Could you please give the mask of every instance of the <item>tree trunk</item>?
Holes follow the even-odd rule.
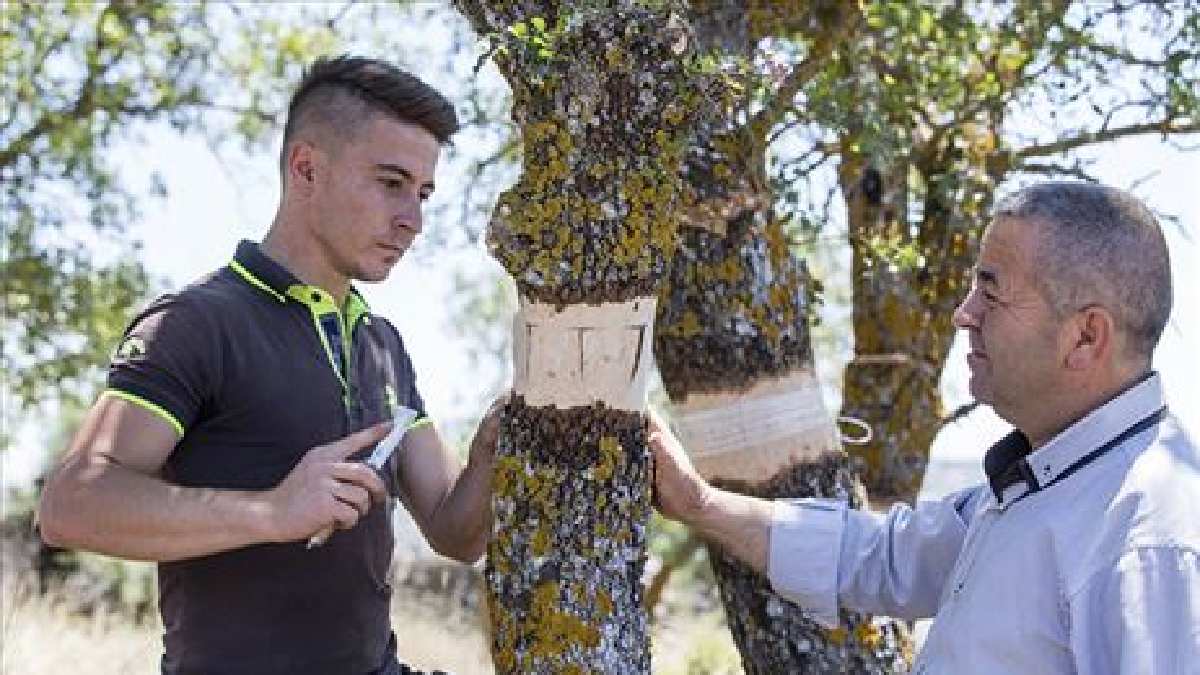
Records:
[[[823,406],[813,368],[808,329],[808,279],[801,262],[790,256],[779,225],[766,208],[736,215],[725,235],[690,229],[684,231],[684,244],[676,257],[671,280],[660,301],[655,350],[663,380],[675,407],[679,429],[698,469],[717,485],[737,492],[768,498],[820,496],[846,498],[852,506],[862,506],[863,494],[838,443],[833,419]],[[747,673],[897,672],[906,668],[911,655],[904,627],[894,622],[876,622],[866,615],[844,612],[842,628],[829,632],[805,617],[802,609],[774,594],[767,580],[713,546],[709,550],[732,632]]]
[[[970,272],[996,189],[1018,160],[1012,150],[1004,148],[1005,118],[1014,103],[1048,81],[1043,64],[1056,59],[1066,15],[1083,8],[1067,0],[1018,4],[996,25],[959,3],[944,3],[909,11],[895,5],[876,5],[880,22],[862,42],[845,45],[840,61],[851,66],[843,85],[860,103],[841,124],[839,182],[847,207],[848,237],[853,256],[853,315],[854,357],[844,372],[842,415],[864,420],[874,430],[872,441],[851,451],[862,461],[867,488],[878,502],[913,501],[919,491],[934,438],[946,419],[938,386],[954,336],[953,311],[969,289]],[[911,39],[922,23],[954,28],[958,37],[918,41]],[[963,80],[948,90],[940,64],[952,64]],[[1015,54],[1005,55],[1014,43],[1022,46]],[[1054,79],[1054,90],[1066,85]]]
[[[912,502],[920,489],[929,458],[929,450],[946,417],[938,385],[954,337],[953,312],[970,285],[970,272],[984,224],[983,215],[990,201],[991,187],[960,178],[948,188],[939,177],[965,173],[940,155],[918,156],[917,163],[881,170],[859,156],[845,155],[838,175],[843,193],[847,196],[848,236],[852,254],[854,356],[844,370],[842,415],[865,421],[873,430],[869,442],[854,447],[852,453],[861,460],[863,477],[874,502],[880,506],[896,501]],[[887,253],[904,247],[918,256],[906,263]],[[919,217],[909,217],[909,202],[919,204]],[[909,190],[910,167],[917,178],[916,190]]]
[[[660,299],[655,336],[655,356],[675,412],[676,424],[698,470],[713,483],[737,492],[768,498],[820,496],[844,498],[854,507],[863,504],[863,493],[842,453],[834,420],[824,406],[814,373],[810,336],[812,284],[803,263],[791,254],[782,223],[773,212],[774,196],[766,179],[765,151],[769,122],[740,123],[737,101],[726,101],[722,118],[702,123],[689,151],[685,172],[687,201],[680,247]],[[905,625],[843,611],[841,627],[830,632],[804,616],[803,609],[775,595],[767,580],[714,546],[709,549],[730,627],[747,673],[785,673],[899,672],[912,660]],[[717,21],[695,21],[700,47],[720,49],[732,57],[752,55],[757,33],[769,25],[741,2],[726,2]]]
[[[487,2],[460,0],[457,4],[479,34],[492,36],[495,60],[514,92],[513,118],[521,129],[525,162],[519,182],[500,197],[488,233],[490,249],[516,281],[522,305],[514,327],[515,395],[503,421],[493,485],[494,522],[486,571],[495,668],[502,673],[647,673],[650,654],[641,584],[650,511],[650,459],[645,443],[644,399],[655,297],[674,250],[679,167],[699,98],[698,80],[684,69],[692,47],[687,24],[669,3],[614,2],[609,8],[574,9],[573,4],[549,1]]]

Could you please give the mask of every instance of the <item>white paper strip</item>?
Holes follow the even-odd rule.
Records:
[[[673,405],[675,427],[696,468],[705,478],[760,482],[770,479],[782,468],[798,462],[815,460],[838,448],[838,430],[823,401],[819,383],[810,371],[797,371],[785,377],[758,382],[747,392],[691,395],[681,404]]]
[[[514,389],[531,407],[552,405],[562,408],[590,405],[599,400],[611,408],[639,412],[645,410],[645,397],[652,356],[652,341],[656,302],[655,297],[644,297],[621,303],[605,303],[598,305],[569,305],[559,312],[554,306],[521,299],[514,320]]]

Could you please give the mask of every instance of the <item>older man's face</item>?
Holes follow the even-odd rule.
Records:
[[[971,290],[954,314],[954,324],[967,332],[970,347],[967,359],[970,370],[970,391],[977,400],[991,405],[1000,416],[1019,427],[1027,419],[1038,419],[1039,395],[1051,391],[1058,381],[1062,365],[1058,345],[1059,320],[1034,283],[1033,268],[1038,237],[1035,224],[1009,218],[999,218],[985,232]]]

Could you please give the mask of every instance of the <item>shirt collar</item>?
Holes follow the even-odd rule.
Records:
[[[242,240],[237,246],[233,260],[230,266],[241,278],[257,288],[271,295],[281,302],[286,303],[289,288],[303,283],[285,268],[264,254],[259,244],[248,240]]]
[[[231,269],[246,282],[285,304],[290,298],[309,305],[327,300],[331,303],[332,299],[321,289],[305,284],[287,269],[267,256],[261,249],[261,245],[253,241],[243,240],[237,246],[233,260],[230,264]],[[348,325],[353,325],[358,318],[369,313],[369,307],[357,289],[351,287],[344,304],[344,310],[351,319]],[[306,291],[316,291],[315,300],[311,300]]]
[[[1163,406],[1163,394],[1160,376],[1154,371],[1139,382],[1083,417],[1034,452],[1025,434],[1016,429],[989,449],[984,458],[984,468],[997,500],[1003,502],[1009,495],[1009,489],[1017,490],[1016,498],[1027,492],[1048,484],[1087,454],[1109,442]]]

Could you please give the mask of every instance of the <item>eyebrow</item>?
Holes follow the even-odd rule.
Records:
[[[400,165],[388,163],[377,163],[375,166],[376,170],[395,173],[399,174],[410,181],[414,181],[415,177],[408,169]],[[421,188],[428,188],[431,192],[435,188],[434,183],[432,181],[421,184]]]

